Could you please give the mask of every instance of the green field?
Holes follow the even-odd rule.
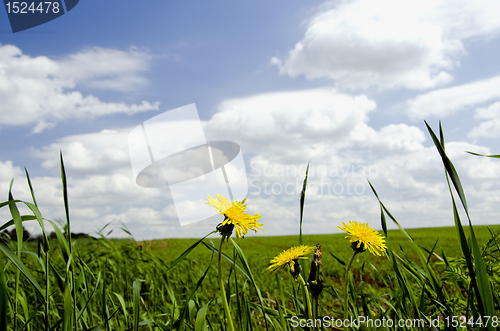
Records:
[[[278,236],[274,237],[266,236],[253,236],[242,239],[236,239],[238,244],[244,251],[254,272],[260,283],[268,282],[269,274],[265,272],[270,260],[282,251],[290,247],[299,245],[299,236]],[[352,251],[348,243],[344,238],[345,234],[311,235],[303,235],[303,243],[314,246],[320,244],[323,250],[323,271],[334,283],[343,276],[344,268],[330,253],[345,260],[349,259]],[[455,227],[437,227],[433,228],[405,229],[419,246],[430,251],[437,242],[434,252],[441,256],[443,250],[448,257],[459,257],[461,253]],[[198,240],[196,239],[165,239],[140,242],[138,244],[168,265],[185,250]],[[358,256],[353,265],[353,269],[359,270],[364,262],[373,264],[381,271],[391,271],[390,262],[387,258],[375,257],[371,254],[365,253]],[[418,259],[410,243],[402,232],[398,230],[388,230],[388,237],[399,250],[399,245],[413,259]],[[475,226],[474,230],[480,244],[485,244],[490,237],[490,231],[500,232],[500,224],[488,226]],[[211,251],[200,245],[188,258],[193,263],[201,263],[210,259]],[[228,255],[232,255],[231,244],[225,246],[223,252]],[[214,236],[214,244],[217,248],[219,241],[218,236]],[[434,257],[435,262],[440,260]]]
[[[9,190],[9,200],[0,203],[0,207],[8,208],[13,218],[4,222],[0,229],[17,229],[12,238],[0,237],[0,331],[43,330],[83,331],[140,330],[185,331],[318,330],[486,330],[491,331],[500,329],[500,225],[467,227],[468,221],[459,218],[459,206],[468,215],[467,202],[458,175],[445,152],[442,131],[439,138],[428,128],[445,166],[452,200],[455,226],[446,228],[403,229],[374,233],[360,226],[356,231],[349,229],[353,242],[363,244],[352,248],[345,234],[235,238],[232,226],[250,228],[252,216],[235,212],[244,210],[239,202],[228,202],[230,207],[221,210],[229,222],[222,231],[229,240],[222,242],[219,235],[202,239],[171,239],[137,242],[132,239],[110,239],[103,235],[98,238],[73,236],[69,219],[66,176],[61,154],[63,198],[67,219],[59,224],[43,219],[36,204],[35,192],[31,190],[32,202],[14,200]],[[315,323],[328,317],[341,321],[365,319],[414,323],[410,325],[383,325],[369,324],[332,326]],[[281,269],[274,275],[265,270],[272,259],[280,253],[301,243],[311,245],[310,250],[302,246],[282,259]],[[23,235],[23,222],[38,222],[43,235],[29,242]],[[382,229],[389,224],[399,225],[380,200]],[[377,250],[382,256],[375,256],[364,246],[386,240]],[[18,207],[22,203],[33,213],[21,216]],[[299,208],[303,211],[305,194],[303,189]],[[318,244],[322,247],[322,255],[318,249],[312,254]],[[301,220],[297,220],[298,228],[302,229]]]
[[[200,309],[208,303],[205,327],[215,330],[225,329],[222,309],[219,297],[218,279],[215,253],[212,260],[212,252],[201,243],[181,262],[169,270],[171,263],[198,239],[169,239],[137,242],[130,239],[108,239],[103,237],[98,239],[82,238],[73,241],[74,251],[82,268],[75,282],[78,288],[79,323],[82,331],[97,326],[102,330],[132,330],[133,318],[137,313],[139,329],[170,330],[171,320],[178,320],[186,306],[184,322],[188,331],[188,325],[194,325]],[[283,300],[290,310],[301,309],[299,304],[296,309],[292,302],[299,289],[298,284],[286,270],[281,270],[275,277],[265,270],[274,256],[286,249],[299,244],[299,236],[260,237],[255,236],[234,240],[242,249],[264,299],[268,301],[270,313],[276,313],[275,297]],[[341,317],[343,302],[336,296],[342,293],[343,274],[346,269],[333,255],[342,260],[347,261],[352,251],[343,234],[303,235],[303,243],[313,245],[320,244],[323,250],[322,269],[326,282],[319,300],[320,314]],[[398,286],[388,257],[376,257],[366,252],[358,255],[352,266],[353,285],[375,295],[390,297],[390,290],[384,282],[390,281]],[[442,259],[443,251],[449,260],[462,256],[454,227],[407,229],[408,233],[428,256],[433,247],[436,254],[430,262],[441,279],[446,266]],[[67,285],[70,280],[64,278],[67,262],[57,240],[51,240],[50,264],[53,269],[49,278],[49,287],[52,294],[49,300],[51,312],[49,319],[50,325],[61,327],[64,321],[66,305],[71,298]],[[17,327],[20,331],[28,320],[27,330],[41,330],[44,324],[43,301],[31,290],[32,284],[21,276],[18,295],[20,315]],[[237,305],[235,291],[239,293],[240,298],[249,300],[254,330],[265,329],[253,286],[240,272],[232,272],[230,277],[236,277],[239,289],[229,287],[230,304]],[[388,230],[388,238],[396,253],[418,263],[418,257],[408,238],[399,230]],[[33,273],[39,284],[44,284],[43,259],[37,259],[37,244],[25,242],[25,248],[33,253],[22,253],[23,262]],[[14,309],[15,270],[8,261],[5,272],[9,310]],[[500,232],[500,225],[474,227],[479,245],[485,245],[491,237],[490,231]],[[224,245],[223,253],[232,259],[234,247],[230,242]],[[217,248],[220,241],[217,235],[203,241]],[[224,279],[229,278],[230,261],[223,261]],[[200,279],[207,270],[206,276],[197,290],[192,293]],[[7,319],[12,322],[13,314],[7,313]],[[134,296],[138,297],[137,307],[134,307]],[[33,315],[34,308],[38,308],[38,313]],[[12,323],[6,330],[13,330]],[[306,270],[310,261],[310,256],[306,263]],[[134,283],[138,292],[134,295]],[[32,302],[38,302],[37,307]]]

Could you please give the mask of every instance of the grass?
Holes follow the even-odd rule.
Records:
[[[238,244],[250,258],[249,263],[260,283],[266,283],[270,277],[264,270],[269,266],[269,261],[286,248],[299,245],[298,236],[253,236],[238,240]],[[319,243],[323,248],[323,271],[326,275],[336,278],[341,277],[344,270],[343,266],[330,253],[347,260],[351,254],[350,246],[346,245],[345,234],[340,233],[336,234],[303,235],[303,243],[314,246]],[[409,235],[422,247],[430,251],[438,241],[436,252],[444,251],[450,257],[459,257],[461,252],[458,239],[454,227],[435,227],[433,228],[424,228],[406,229]],[[198,239],[162,239],[141,242],[137,243],[141,248],[153,254],[168,264],[172,263],[186,248],[194,244]],[[417,260],[418,256],[413,252],[411,244],[399,230],[389,230],[388,235],[397,246],[401,245],[402,249],[409,254],[412,259]],[[356,270],[362,266],[363,261],[368,260],[382,270],[391,271],[390,262],[386,259],[374,259],[369,256],[360,255],[353,265]],[[500,224],[488,226],[474,226],[479,243],[485,244],[490,237],[490,230],[494,232],[500,232]],[[189,260],[200,261],[210,259],[210,250],[197,249],[189,255]],[[230,246],[223,250],[226,254],[230,254]],[[214,239],[214,245],[219,242]]]
[[[66,219],[59,223],[44,219],[38,209],[35,195],[27,171],[26,175],[32,196],[32,202],[15,200],[9,189],[9,199],[0,204],[0,208],[9,208],[12,218],[3,224],[0,229],[15,228],[17,236],[12,240],[0,238],[0,331],[43,330],[195,330],[322,330],[331,327],[313,322],[328,317],[385,321],[423,321],[411,326],[364,324],[356,325],[335,324],[332,329],[391,330],[496,330],[500,325],[498,319],[500,308],[500,253],[499,226],[473,226],[468,218],[468,208],[464,191],[452,162],[446,155],[443,132],[440,127],[438,138],[429,126],[429,132],[442,159],[452,199],[455,228],[403,229],[372,186],[373,192],[380,204],[382,232],[388,246],[384,257],[375,257],[368,252],[355,255],[342,234],[322,235],[302,235],[302,215],[298,221],[300,230],[297,236],[269,237],[252,237],[236,240],[230,238],[223,246],[219,238],[177,239],[136,242],[131,239],[113,240],[101,234],[98,238],[72,238],[64,163],[61,154],[62,206],[66,212]],[[322,251],[316,250],[313,260],[300,260],[301,272],[292,276],[286,267],[272,275],[265,271],[271,259],[282,251],[300,243],[311,245],[321,244]],[[35,243],[23,240],[23,222],[38,222],[42,235]],[[305,206],[306,173],[300,205],[301,216]],[[18,204],[25,204],[32,214],[20,215]],[[467,218],[464,223],[459,217],[458,206],[464,210]],[[46,227],[56,233],[56,239],[48,239]],[[400,229],[387,231],[387,222],[395,224]],[[350,256],[354,256],[352,267],[347,262]]]

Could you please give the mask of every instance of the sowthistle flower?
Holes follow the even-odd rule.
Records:
[[[364,252],[366,249],[376,256],[380,256],[384,253],[387,248],[385,240],[379,233],[379,232],[371,228],[367,224],[350,221],[348,226],[342,221],[343,227],[338,226],[338,229],[343,230],[349,234],[344,239],[349,239],[351,243],[351,247],[358,253]]]
[[[300,265],[298,262],[299,259],[307,259],[306,255],[314,251],[316,247],[304,245],[294,247],[290,248],[282,252],[269,262],[272,264],[266,269],[269,271],[275,273],[280,269],[287,265],[290,267],[290,272],[295,278],[299,274],[301,270]]]
[[[248,228],[258,233],[263,225],[256,221],[262,217],[258,213],[255,215],[246,214],[245,209],[246,211],[245,199],[241,202],[237,200],[233,202],[221,195],[216,194],[214,199],[208,195],[208,201],[206,204],[215,208],[217,213],[224,215],[225,217],[224,221],[217,226],[216,229],[222,236],[219,246],[218,255],[218,267],[219,283],[222,301],[227,322],[227,330],[231,331],[235,330],[226,296],[222,272],[222,246],[225,239],[229,240],[229,238],[232,234],[234,229],[238,238],[243,238],[248,232]]]
[[[350,268],[356,255],[365,251],[368,249],[371,253],[377,256],[381,256],[387,248],[384,238],[379,233],[379,232],[369,227],[368,224],[349,221],[349,225],[347,225],[342,221],[343,227],[337,227],[349,234],[344,238],[350,240],[353,253],[347,265],[345,274],[344,285],[344,319],[347,319],[349,306],[348,279]]]
[[[304,280],[300,274],[301,268],[298,259],[307,259],[306,255],[314,251],[316,247],[305,245],[301,245],[294,247],[290,248],[282,252],[269,262],[272,264],[266,269],[274,274],[279,270],[287,265],[289,266],[289,270],[294,279],[299,280],[304,288],[304,292],[306,296],[306,304],[309,318],[312,318],[312,307],[308,289],[306,284]]]
[[[224,221],[217,226],[217,229],[221,235],[223,240],[230,237],[235,228],[237,238],[243,238],[248,233],[248,229],[252,230],[260,234],[259,230],[264,230],[260,227],[264,226],[256,221],[262,217],[258,214],[254,215],[247,214],[245,211],[246,209],[245,200],[232,202],[228,199],[221,195],[216,194],[214,199],[208,195],[208,201],[206,204],[215,208],[217,213],[224,215],[225,217]]]

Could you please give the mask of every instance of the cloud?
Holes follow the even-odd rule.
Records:
[[[248,98],[227,100],[221,103],[218,112],[204,125],[208,139],[222,139],[226,137],[233,137],[229,140],[242,142],[245,152],[254,152],[271,159],[275,156],[282,160],[286,159],[290,164],[296,164],[325,151],[318,146],[325,146],[332,153],[344,144],[350,141],[364,140],[365,136],[373,135],[373,129],[366,126],[369,113],[375,110],[376,103],[364,95],[351,96],[332,89],[314,89],[312,90],[277,92],[257,95]]]
[[[74,88],[77,84],[84,83],[93,87],[125,89],[146,81],[136,74],[146,69],[147,56],[134,50],[128,52],[99,48],[91,49],[71,55],[61,60],[53,60],[44,56],[32,57],[23,54],[20,49],[12,45],[0,46],[0,115],[3,119],[1,124],[5,126],[34,124],[33,133],[39,133],[56,125],[59,121],[72,118],[85,119],[119,113],[132,114],[152,110],[158,110],[159,102],[151,103],[145,100],[138,104],[132,104],[105,102],[94,96],[90,95],[85,96]]]
[[[40,175],[31,178],[38,204],[44,217],[52,220],[65,219],[59,165],[59,150],[63,151],[67,177],[72,231],[90,233],[99,230],[108,222],[115,221],[114,227],[120,226],[119,222],[123,222],[138,235],[148,232],[149,238],[153,237],[159,231],[167,236],[168,231],[175,233],[179,227],[175,211],[167,213],[171,200],[168,188],[160,189],[143,188],[137,185],[133,176],[128,153],[127,137],[131,127],[117,130],[105,130],[98,132],[64,137],[51,144],[39,149],[32,149],[31,154],[40,160],[43,170]],[[0,161],[0,189],[7,194],[9,182],[14,177],[13,195],[17,199],[32,201],[22,170],[10,161]],[[8,211],[3,207],[1,216],[8,217]],[[24,207],[20,206],[21,210],[28,212]],[[31,231],[37,227],[31,226]]]
[[[129,91],[147,84],[147,80],[138,74],[144,73],[148,68],[152,56],[147,53],[136,48],[132,47],[127,51],[97,47],[92,47],[68,56],[60,60],[60,75],[77,83],[83,83],[93,88],[117,90],[118,91]]]
[[[311,160],[306,202],[305,233],[325,233],[337,231],[336,226],[349,219],[367,222],[376,227],[379,223],[379,206],[369,187],[367,178],[373,183],[383,201],[405,227],[452,225],[453,219],[443,166],[438,153],[433,146],[428,147],[424,145],[428,139],[422,128],[403,123],[386,125],[377,130],[370,126],[370,116],[376,116],[376,104],[364,95],[351,96],[332,89],[317,89],[297,92],[293,91],[261,94],[245,98],[226,100],[219,105],[218,111],[204,126],[208,139],[226,139],[239,143],[248,160],[249,186],[249,205],[261,213],[268,235],[279,234],[293,234],[298,227],[298,204],[307,162]],[[488,197],[500,194],[500,163],[467,155],[465,149],[489,154],[489,148],[458,141],[447,141],[447,152],[460,174],[469,202],[474,222],[486,224],[495,222],[497,214],[491,207],[492,201]]]
[[[9,186],[10,181],[15,178],[20,176],[23,172],[22,171],[19,167],[15,167],[12,162],[12,161],[9,160],[4,162],[0,161],[0,189],[3,193],[4,192],[8,192]],[[4,196],[8,195],[5,193]]]
[[[475,139],[480,138],[496,138],[500,136],[500,100],[486,107],[483,107],[476,109],[474,118],[478,120],[483,120],[479,125],[475,127],[468,133],[468,137]]]
[[[303,75],[308,79],[327,78],[335,80],[339,87],[350,89],[365,89],[371,87],[382,89],[400,88],[419,89],[434,88],[449,83],[453,78],[449,72],[459,65],[459,57],[465,53],[464,42],[473,39],[486,39],[498,36],[500,29],[500,23],[496,18],[500,13],[500,7],[497,1],[489,0],[472,2],[463,0],[429,0],[416,2],[392,0],[373,1],[367,0],[354,0],[356,1],[329,2],[324,6],[325,10],[312,18],[303,39],[296,44],[285,59],[273,58],[271,62],[278,66],[281,74],[286,74],[292,77]]]
[[[488,79],[479,80],[474,82],[452,87],[440,89],[423,94],[407,101],[407,113],[414,119],[420,119],[432,116],[441,118],[452,115],[460,111],[469,110],[473,107],[490,101],[500,99],[500,76],[496,76]]]
[[[441,160],[434,147],[424,145],[428,139],[421,128],[402,123],[389,125],[376,129],[370,126],[370,116],[377,113],[375,102],[363,95],[348,95],[333,89],[315,89],[302,91],[285,91],[223,101],[212,118],[202,123],[208,139],[233,141],[241,145],[248,165],[248,182],[250,191],[247,200],[249,213],[260,213],[267,235],[297,234],[298,228],[299,199],[307,162],[310,161],[304,225],[304,233],[324,233],[335,232],[342,221],[354,220],[368,223],[374,227],[379,227],[380,217],[379,205],[368,184],[367,179],[373,184],[383,202],[404,227],[452,225],[453,221],[448,190]],[[65,218],[58,167],[58,151],[63,150],[68,178],[71,218],[74,231],[92,232],[101,228],[111,220],[116,228],[123,222],[138,240],[165,237],[198,237],[211,231],[221,218],[183,227],[179,225],[168,189],[142,188],[135,184],[128,155],[127,137],[132,127],[64,137],[44,147],[32,150],[32,155],[40,159],[46,174],[31,177],[43,216],[50,219]],[[468,199],[472,220],[476,224],[492,224],[498,219],[495,197],[500,194],[500,164],[494,160],[467,155],[464,151],[469,150],[489,154],[490,150],[483,146],[457,141],[448,141],[447,152],[458,171]],[[25,182],[16,178],[23,177],[22,170],[9,161],[1,161],[0,167],[6,175],[1,175],[0,188],[7,189],[11,175],[16,177],[14,197],[24,199],[31,199]],[[123,235],[115,231],[112,235]]]

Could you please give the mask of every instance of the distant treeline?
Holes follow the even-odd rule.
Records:
[[[13,228],[10,231],[7,229],[1,232],[0,233],[0,238],[10,240],[17,241],[17,232],[15,228]],[[30,233],[27,229],[23,228],[23,241],[37,241],[41,235],[34,235]],[[87,238],[91,237],[91,236],[85,233],[71,233],[71,237],[75,239],[82,238]],[[57,237],[55,232],[52,232],[48,234],[48,238],[51,239],[56,239]]]

